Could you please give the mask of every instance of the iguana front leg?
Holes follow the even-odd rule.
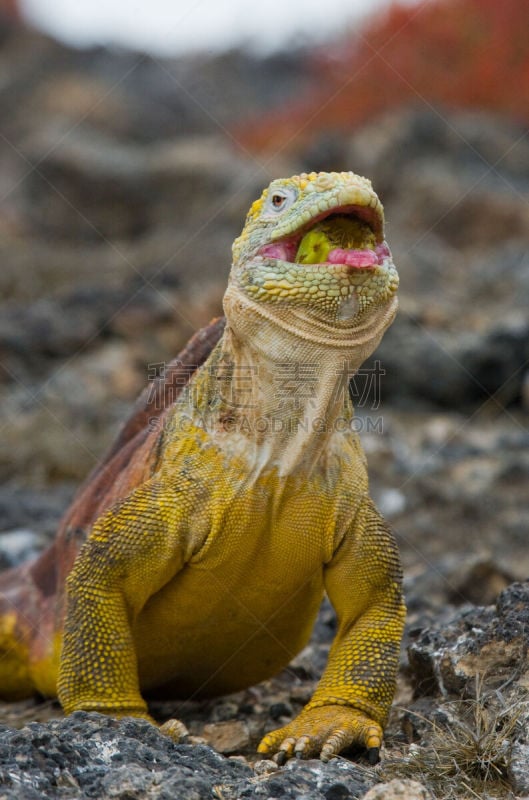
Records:
[[[351,529],[342,540],[324,573],[326,590],[338,616],[338,631],[329,655],[328,664],[312,699],[292,723],[265,736],[257,750],[262,754],[273,755],[280,764],[293,755],[300,757],[320,756],[325,762],[353,743],[367,747],[370,761],[377,761],[382,739],[382,728],[386,721],[394,694],[397,665],[405,612],[401,591],[401,572],[398,552],[392,534],[367,496],[362,502]]]
[[[132,633],[132,623],[147,601],[179,571],[199,546],[197,534],[193,537],[185,521],[189,516],[188,486],[175,487],[149,481],[132,492],[126,500],[98,519],[80,552],[67,582],[67,601],[58,685],[58,697],[66,713],[76,710],[93,710],[117,716],[140,716],[152,721],[139,689],[137,658]]]

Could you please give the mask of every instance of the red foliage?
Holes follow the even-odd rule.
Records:
[[[0,0],[0,16],[3,16],[4,18],[13,19],[17,20],[21,18],[19,4],[18,0]]]
[[[238,139],[250,149],[296,149],[323,131],[347,131],[384,111],[404,104],[492,110],[529,123],[529,0],[423,0],[418,6],[394,5],[359,32],[352,32],[340,43],[329,45],[314,57],[315,82],[312,94],[287,108],[268,114],[235,132]]]

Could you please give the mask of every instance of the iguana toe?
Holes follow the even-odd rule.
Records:
[[[319,756],[322,761],[327,761],[336,756],[343,750],[353,744],[366,747],[370,764],[377,763],[382,739],[382,730],[379,724],[368,717],[365,713],[346,706],[331,705],[304,710],[291,724],[267,734],[259,745],[258,752],[270,756],[281,766],[286,760],[294,755],[298,758],[309,758]]]

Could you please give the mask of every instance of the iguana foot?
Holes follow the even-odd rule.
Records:
[[[258,753],[272,757],[280,765],[293,756],[300,758],[320,757],[322,761],[327,761],[339,754],[343,749],[353,744],[367,747],[369,763],[377,763],[383,735],[381,726],[364,713],[350,707],[338,705],[328,705],[304,710],[289,725],[265,735],[258,748]]]

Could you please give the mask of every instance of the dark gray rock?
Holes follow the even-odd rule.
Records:
[[[518,797],[525,797],[529,796],[529,744],[519,743],[514,744],[511,751],[510,762],[508,773],[514,794]]]
[[[205,745],[177,745],[145,721],[129,719],[119,721],[97,714],[78,712],[68,718],[43,724],[31,723],[21,730],[13,730],[4,726],[0,731],[0,798],[26,800],[61,798],[86,798],[130,800],[174,800],[211,800],[218,786],[225,800],[240,798],[297,798],[303,795],[318,800],[343,800],[362,796],[375,781],[365,769],[360,769],[350,762],[339,760],[324,764],[318,761],[292,762],[283,769],[256,776],[248,765],[234,759],[227,759]]]
[[[455,611],[454,607],[470,603],[477,605],[488,605],[494,603],[499,593],[515,580],[515,576],[490,557],[477,554],[462,556],[458,554],[448,554],[433,565],[429,564],[423,572],[412,577],[405,577],[404,585],[408,614],[420,613],[426,610],[436,614],[449,610],[453,617]]]
[[[146,325],[152,326],[170,321],[173,310],[158,288],[133,279],[121,287],[98,287],[75,289],[64,296],[40,300],[30,306],[12,304],[3,310],[0,320],[0,353],[5,360],[11,359],[11,370],[4,376],[4,380],[34,380],[47,371],[59,360],[81,353],[88,341],[92,349],[101,341],[120,334],[120,325],[126,316],[141,313]]]
[[[258,189],[255,171],[247,160],[241,158],[219,138],[207,137],[185,137],[149,146],[126,143],[91,129],[80,129],[73,132],[59,130],[53,125],[48,129],[43,129],[25,144],[25,149],[31,161],[38,161],[44,153],[50,153],[38,170],[24,181],[20,189],[20,201],[25,207],[29,222],[39,235],[96,242],[106,238],[124,238],[135,239],[160,226],[205,224],[223,206],[235,213],[239,220],[247,211],[246,193],[248,185]]]
[[[508,320],[483,333],[432,330],[419,320],[401,315],[387,333],[371,359],[364,366],[364,370],[373,369],[374,362],[378,360],[384,369],[381,387],[382,399],[408,405],[411,401],[417,406],[427,404],[466,410],[475,408],[495,394],[498,407],[521,401],[525,373],[523,367],[529,358],[529,320],[511,324]]]
[[[363,174],[370,174],[388,200],[401,191],[400,177],[416,164],[427,169],[442,158],[450,165],[444,174],[461,175],[482,187],[504,188],[506,181],[518,189],[528,186],[529,178],[529,147],[522,125],[499,116],[477,112],[451,112],[445,109],[423,109],[411,108],[389,113],[364,127],[352,137],[349,147],[349,162]],[[491,169],[491,164],[498,163],[498,169]]]
[[[72,498],[76,487],[65,484],[47,487],[46,492],[12,483],[0,486],[0,533],[5,533],[16,529],[27,528],[36,533],[40,538],[41,534],[48,539],[55,534],[61,517]]]
[[[416,640],[409,645],[408,652],[413,684],[417,695],[440,693],[446,696],[451,694],[474,697],[476,693],[476,680],[482,675],[488,687],[501,686],[506,682],[512,682],[524,672],[529,641],[529,582],[514,582],[500,593],[495,607],[475,607],[458,612],[448,624],[417,632]]]
[[[108,797],[127,799],[149,797],[183,797],[210,798],[212,785],[223,783],[234,785],[240,780],[252,776],[250,768],[240,763],[228,760],[204,746],[176,745],[147,722],[139,720],[117,721],[101,715],[79,712],[66,719],[45,724],[32,723],[18,732],[5,727],[0,733],[0,785],[28,800],[38,791],[41,798],[78,797],[102,799]]]
[[[239,790],[239,798],[291,798],[296,800],[303,798],[314,800],[352,800],[363,796],[376,781],[374,773],[364,767],[360,768],[345,759],[338,759],[325,764],[317,760],[301,761],[295,760],[288,762],[285,768],[268,776],[260,783]]]

